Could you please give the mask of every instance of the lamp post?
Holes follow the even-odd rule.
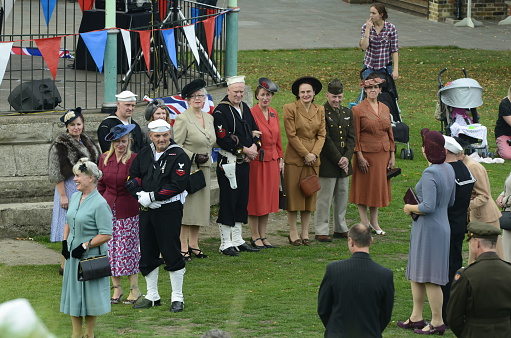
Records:
[[[225,73],[226,77],[233,76],[237,75],[238,55],[238,18],[239,8],[237,8],[237,0],[229,0],[228,8],[235,8],[235,9],[227,13],[226,24],[226,31],[227,37],[226,44]]]
[[[116,1],[106,1],[105,2],[105,28],[108,29],[104,63],[104,97],[101,112],[110,114],[116,112],[116,102],[115,95],[117,92],[117,35],[119,30],[111,28],[116,27]]]

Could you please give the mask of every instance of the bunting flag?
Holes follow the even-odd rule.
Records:
[[[215,35],[216,37],[220,37],[222,32],[224,16],[225,16],[225,13],[217,16],[216,15],[215,26]]]
[[[197,18],[199,15],[199,9],[194,7],[192,8],[191,9],[190,15],[192,19],[192,24],[193,24],[197,23],[198,19]]]
[[[39,39],[33,39],[39,49],[45,62],[49,69],[55,81],[56,78],[60,48],[61,36],[56,37]]]
[[[176,69],[178,68],[177,58],[175,46],[175,41],[174,30],[172,29],[167,29],[161,31],[164,38],[167,51],[172,62]]]
[[[80,6],[82,13],[87,10],[92,10],[93,8],[94,0],[78,0],[78,2]]]
[[[23,47],[13,46],[11,50],[10,54],[15,55],[36,56],[42,56],[42,55],[39,49],[34,47]],[[65,58],[74,59],[74,57],[71,51],[69,50],[64,49],[60,49],[59,58]]]
[[[140,39],[140,43],[142,50],[146,66],[147,72],[150,72],[151,69],[150,64],[151,66],[150,57],[150,37],[151,31],[149,30],[145,30],[147,31],[138,31]]]
[[[158,8],[160,16],[160,20],[162,23],[165,19],[167,14],[168,3],[167,5],[167,0],[158,0]]]
[[[182,28],[188,41],[190,48],[192,51],[198,64],[200,64],[200,60],[197,45],[195,33],[195,25],[190,25],[186,26],[183,26]]]
[[[3,20],[5,21],[8,18],[11,11],[14,5],[15,0],[2,0],[3,5],[4,9],[4,16]]]
[[[128,30],[124,29],[120,29],[121,35],[123,39],[126,55],[127,62],[129,68],[131,65],[131,40],[130,33]]]
[[[5,72],[9,59],[10,55],[9,51],[11,50],[13,43],[14,42],[6,42],[4,43],[0,43],[0,85],[2,81],[5,73]]]
[[[208,54],[211,58],[213,42],[214,38],[215,30],[215,17],[211,17],[203,21],[203,25],[204,27],[207,45],[207,48]]]
[[[95,31],[83,33],[80,33],[80,35],[88,49],[100,73],[102,73],[106,46],[107,38],[107,30],[102,30],[100,31]]]
[[[56,4],[56,0],[40,0],[41,5],[47,26],[49,25],[49,21],[50,21]]]

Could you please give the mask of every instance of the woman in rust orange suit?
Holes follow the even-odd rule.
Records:
[[[359,104],[353,107],[356,136],[356,141],[352,181],[350,193],[350,202],[358,205],[361,222],[374,230],[377,235],[383,236],[387,233],[381,229],[378,220],[378,208],[388,206],[391,199],[390,181],[386,177],[387,170],[394,168],[395,158],[395,148],[389,108],[385,104],[378,102],[378,96],[381,91],[381,83],[385,81],[374,72],[365,80],[361,84],[365,92],[365,99]],[[368,220],[367,213],[368,207],[370,216]]]

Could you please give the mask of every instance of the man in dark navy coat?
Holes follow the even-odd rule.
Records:
[[[348,232],[348,244],[352,257],[345,260],[332,262],[328,266],[319,290],[318,303],[318,314],[326,328],[325,337],[342,337],[357,338],[382,337],[382,333],[390,321],[394,300],[394,287],[392,271],[374,262],[369,255],[369,247],[373,241],[370,228],[362,224],[355,224]]]

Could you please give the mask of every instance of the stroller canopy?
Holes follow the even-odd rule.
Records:
[[[460,78],[447,84],[438,91],[441,101],[445,104],[452,107],[469,109],[472,108],[477,108],[483,104],[482,95],[483,89],[476,80],[469,78]]]

